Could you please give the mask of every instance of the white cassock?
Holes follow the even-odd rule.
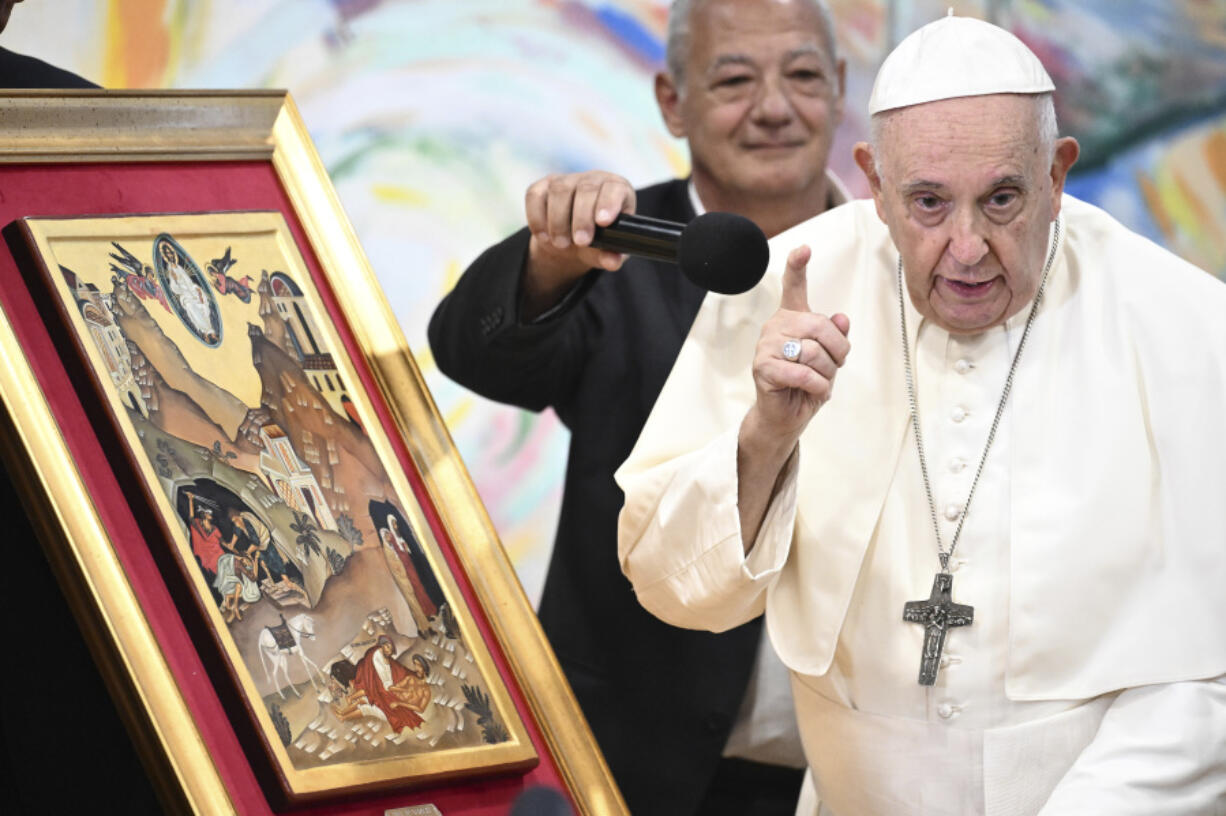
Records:
[[[907,411],[894,248],[870,201],[852,202],[774,238],[771,270],[755,290],[737,297],[709,295],[634,451],[616,476],[626,495],[619,531],[619,558],[644,607],[674,625],[722,631],[765,611],[768,636],[791,674],[801,732],[825,816],[1226,815],[1226,287],[1081,201],[1064,197],[1062,237],[1002,420],[951,565],[954,602],[975,606],[973,625],[950,630],[935,687],[917,684],[924,627],[901,620],[905,601],[927,599],[940,562]],[[850,315],[852,350],[835,380],[834,395],[805,430],[748,557],[744,556],[737,511],[736,440],[740,421],[754,400],[751,361],[761,326],[779,306],[782,270],[788,249],[810,243],[809,304],[817,311]],[[905,298],[926,454],[943,539],[947,548],[961,514],[1029,308],[980,336],[954,336],[921,317]]]

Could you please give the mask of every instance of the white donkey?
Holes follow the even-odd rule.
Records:
[[[297,696],[302,696],[290,680],[288,670],[288,659],[290,655],[297,655],[303,664],[313,688],[318,689],[314,679],[316,673],[323,675],[317,664],[306,655],[302,645],[302,640],[315,640],[314,620],[308,615],[304,613],[291,618],[287,623],[282,615],[280,624],[276,626],[266,626],[260,633],[258,640],[258,648],[268,683],[277,688],[278,694],[285,700],[284,685],[289,685]],[[285,683],[280,686],[275,685],[278,671],[285,677]]]

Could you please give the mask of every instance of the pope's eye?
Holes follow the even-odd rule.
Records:
[[[1001,190],[992,194],[988,200],[990,206],[997,208],[1006,208],[1015,203],[1019,198],[1019,194],[1014,190]]]

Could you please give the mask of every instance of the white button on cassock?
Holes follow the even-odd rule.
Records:
[[[962,507],[957,504],[951,503],[946,505],[944,512],[945,518],[950,521],[954,521],[958,519],[962,511]]]
[[[965,419],[968,414],[967,410],[960,406],[957,406],[951,412],[951,418],[953,422],[960,423]]]
[[[949,462],[949,470],[953,473],[959,473],[965,469],[967,462],[963,459],[959,457],[954,457]]]
[[[968,359],[959,359],[954,365],[955,371],[960,374],[967,374],[974,366]]]
[[[947,719],[953,717],[957,710],[956,707],[948,703],[943,703],[938,706],[937,712],[940,717]]]

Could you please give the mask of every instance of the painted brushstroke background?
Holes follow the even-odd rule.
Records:
[[[454,385],[437,371],[424,339],[433,306],[481,249],[522,225],[522,190],[541,174],[598,167],[618,171],[639,185],[687,171],[688,153],[660,124],[649,81],[662,59],[667,0],[57,0],[19,4],[0,42],[116,88],[289,88],[530,596],[538,596],[555,527],[567,442],[566,432],[552,413],[536,416],[487,402]],[[866,189],[849,159],[849,147],[867,132],[863,111],[877,65],[899,38],[947,9],[992,20],[1014,31],[1041,56],[1056,82],[1062,131],[1079,137],[1084,151],[1069,191],[1105,207],[1124,222],[1218,276],[1226,277],[1226,3],[1191,0],[830,0],[848,68],[848,115],[836,142],[833,166],[859,195]]]

